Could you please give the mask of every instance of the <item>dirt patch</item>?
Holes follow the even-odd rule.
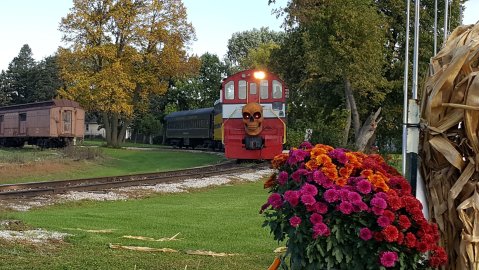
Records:
[[[34,162],[22,164],[18,164],[4,163],[0,164],[0,184],[9,183],[10,179],[15,178],[33,179],[37,178],[44,177],[51,175],[58,175],[58,172],[68,173],[82,168],[86,165],[82,162],[78,162],[67,160],[50,160],[48,161],[44,161]]]

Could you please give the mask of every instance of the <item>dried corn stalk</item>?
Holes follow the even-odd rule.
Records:
[[[420,140],[421,174],[426,184],[426,193],[431,218],[438,223],[441,234],[441,245],[445,247],[449,256],[449,264],[446,269],[479,269],[478,261],[479,253],[479,198],[477,193],[479,176],[479,86],[479,24],[457,27],[447,40],[444,47],[436,56],[431,59],[430,76],[426,82],[422,97],[421,112],[421,136]]]

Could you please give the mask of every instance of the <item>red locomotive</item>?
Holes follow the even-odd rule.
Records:
[[[274,74],[258,70],[245,70],[232,75],[224,80],[222,84],[220,99],[222,120],[222,139],[224,146],[226,158],[237,159],[273,159],[276,155],[281,153],[286,139],[286,100],[288,93],[288,89],[282,80]]]
[[[165,118],[166,124],[166,139],[172,145],[178,147],[189,147],[193,148],[200,146],[216,149],[224,148],[226,158],[235,159],[268,160],[281,153],[286,139],[286,99],[289,92],[281,78],[271,73],[257,70],[245,70],[232,75],[223,80],[219,100],[215,103],[214,108],[208,108],[170,113]]]

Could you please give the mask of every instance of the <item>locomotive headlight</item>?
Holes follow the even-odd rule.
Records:
[[[255,71],[254,74],[254,78],[259,79],[260,79],[260,80],[265,78],[265,73],[262,71]]]

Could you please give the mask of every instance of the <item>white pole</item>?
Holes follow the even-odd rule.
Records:
[[[407,123],[408,117],[407,119],[408,103],[408,79],[409,57],[409,34],[410,12],[410,0],[406,0],[407,4],[406,19],[406,31],[405,48],[404,71],[404,75],[403,90],[404,94],[403,107],[403,126],[402,149],[402,173],[405,177],[406,173],[406,154],[407,149],[406,145],[407,141]]]
[[[437,0],[435,0],[434,13],[434,46],[433,55],[435,56],[437,52],[437,16],[438,4]]]
[[[414,46],[413,63],[412,94],[412,99],[417,99],[418,76],[418,65],[419,39],[420,13],[420,0],[416,0],[415,11],[415,19],[414,40]]]
[[[444,45],[446,41],[448,36],[448,13],[449,7],[448,9],[449,0],[445,0],[445,7],[444,24]]]

